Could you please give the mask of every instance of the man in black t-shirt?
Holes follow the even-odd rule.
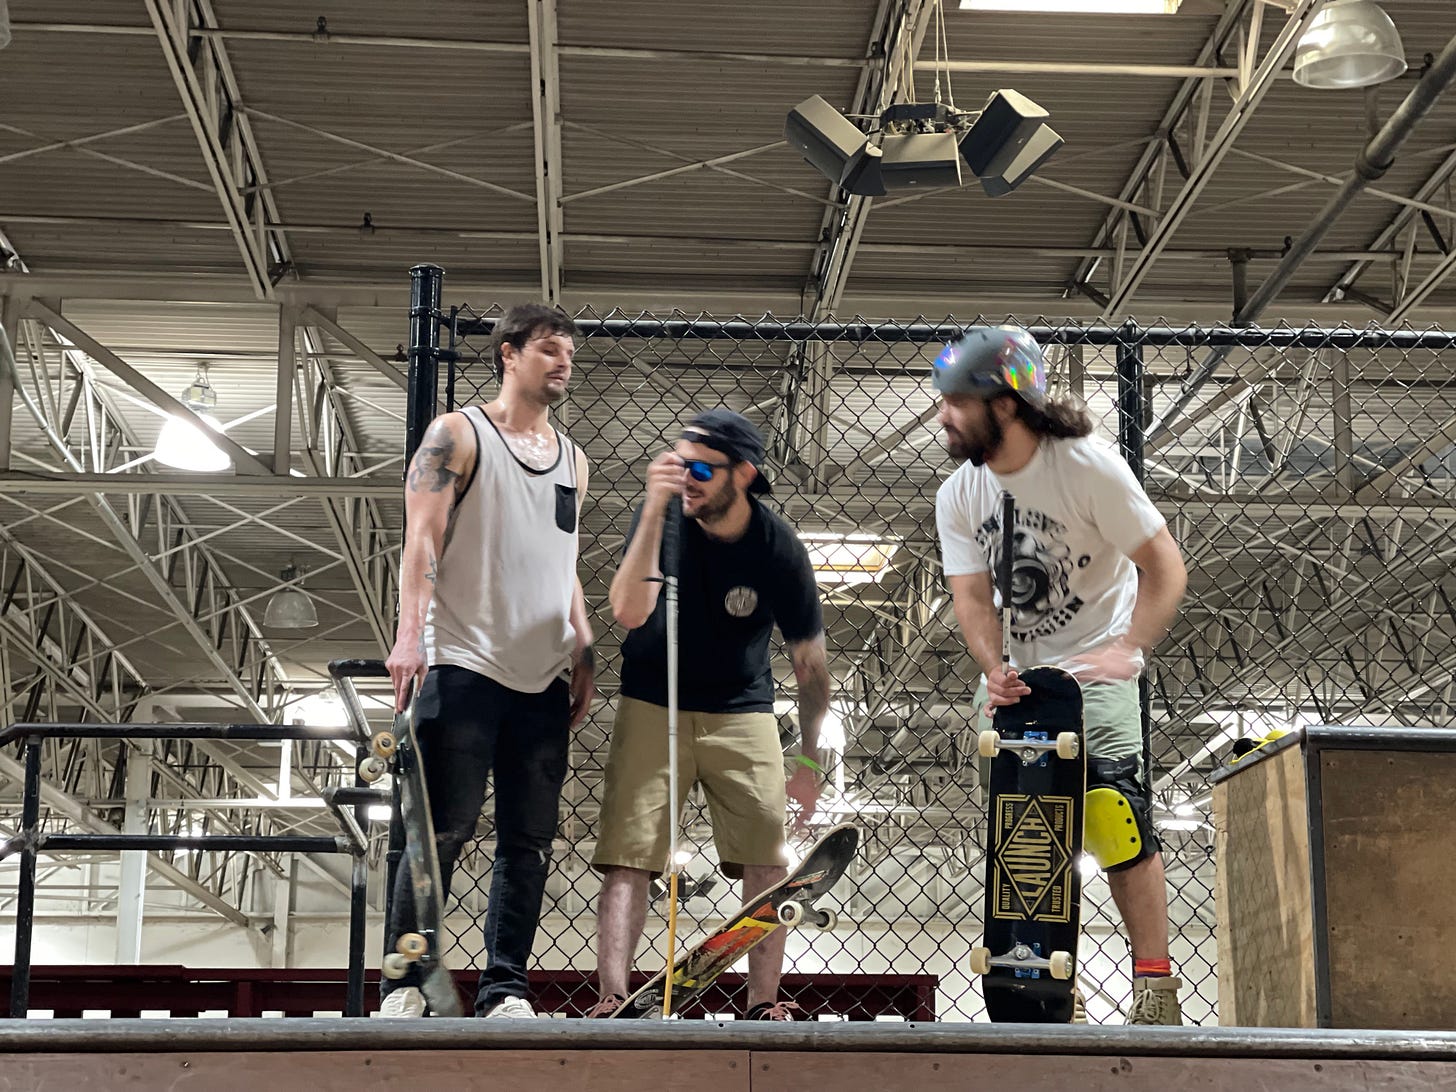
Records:
[[[761,469],[765,451],[758,431],[742,416],[720,408],[695,415],[676,445],[649,465],[645,500],[633,518],[623,559],[609,592],[615,619],[631,631],[623,643],[622,683],[605,776],[605,791],[593,864],[605,876],[598,908],[598,964],[601,998],[592,1016],[608,1016],[625,999],[631,960],[645,923],[650,879],[667,867],[669,811],[665,600],[660,559],[665,518],[678,523],[679,805],[695,782],[703,784],[723,872],[743,881],[745,900],[786,877],[784,830],[787,796],[797,801],[799,825],[813,815],[822,786],[818,734],[830,697],[819,594],[807,551],[790,527],[755,498],[771,488]],[[788,645],[798,682],[802,752],[785,784],[768,648],[775,623]],[[795,1005],[777,999],[785,937],[778,929],[749,953],[748,1019],[791,1020]]]

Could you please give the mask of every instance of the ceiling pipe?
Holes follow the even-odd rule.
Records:
[[[1294,241],[1276,269],[1234,314],[1234,323],[1245,326],[1256,320],[1289,284],[1302,263],[1312,254],[1347,207],[1368,186],[1382,177],[1394,163],[1396,152],[1456,79],[1456,38],[1452,39],[1381,129],[1357,154],[1353,170],[1299,238]],[[1228,354],[1228,348],[1216,348],[1196,370],[1162,420],[1155,425],[1148,440],[1153,448],[1170,439],[1169,430]]]

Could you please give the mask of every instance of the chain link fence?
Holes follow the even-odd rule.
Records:
[[[864,832],[856,864],[827,900],[841,920],[834,932],[789,934],[785,995],[821,1018],[883,1016],[891,1010],[847,1004],[861,978],[832,996],[809,986],[851,975],[931,975],[938,1020],[985,1018],[968,955],[981,936],[986,812],[971,704],[979,673],[957,631],[939,566],[933,508],[936,487],[955,468],[942,447],[928,375],[932,357],[966,326],[1006,318],[845,324],[581,313],[572,387],[556,418],[591,460],[591,485],[582,523],[580,571],[597,636],[599,700],[575,740],[536,959],[541,970],[592,972],[598,879],[590,867],[620,660],[606,593],[650,458],[671,445],[692,411],[724,405],[755,420],[769,441],[773,504],[808,544],[819,575],[835,694],[826,733],[834,748],[823,821],[856,821]],[[1452,726],[1456,582],[1451,577],[1456,389],[1449,362],[1456,334],[1438,332],[1059,325],[1026,319],[1048,353],[1053,390],[1081,400],[1145,482],[1188,560],[1191,586],[1178,622],[1153,659],[1144,684],[1149,779],[1167,867],[1174,961],[1188,1023],[1218,1020],[1213,844],[1207,779],[1236,738],[1313,723]],[[417,271],[411,370],[412,437],[437,409],[490,400],[497,391],[488,342],[499,307],[440,309],[440,271]],[[1130,958],[1105,879],[1086,857],[1079,979],[1093,1023],[1120,1023],[1131,998]],[[718,872],[703,797],[695,790],[686,808],[680,943],[692,943],[740,905],[739,890]],[[477,839],[460,862],[451,909],[452,967],[479,966],[493,840],[488,798]],[[635,966],[644,974],[660,969],[666,929],[665,891],[657,887]],[[792,670],[775,651],[781,733],[786,749],[797,744]],[[565,975],[567,1011],[582,1011],[596,999],[593,981]]]

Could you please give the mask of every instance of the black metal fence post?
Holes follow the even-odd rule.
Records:
[[[25,749],[25,773],[20,834],[24,841],[20,862],[20,872],[17,901],[10,1009],[11,1019],[25,1018],[28,1014],[33,934],[40,796],[41,740],[34,738],[27,741]]]
[[[436,414],[438,402],[438,375],[440,356],[441,305],[444,269],[431,263],[411,267],[405,463],[406,472],[429,424]],[[386,865],[384,907],[387,921],[392,905],[396,873],[405,850],[405,837],[399,821],[398,790],[395,786]]]
[[[345,1015],[351,1017],[365,1016],[364,1001],[364,958],[366,923],[368,866],[365,854],[357,851],[351,855],[352,872],[351,880],[350,918]],[[356,815],[367,812],[367,807],[362,805],[356,808]]]
[[[1117,347],[1117,409],[1119,449],[1139,483],[1145,482],[1145,450],[1147,411],[1144,395],[1145,367],[1142,330],[1130,320],[1119,329],[1125,335]],[[1145,780],[1151,785],[1151,691],[1149,662],[1139,677],[1139,701],[1142,724],[1142,769]]]
[[[408,357],[408,378],[405,461],[406,469],[436,412],[438,395],[439,327],[444,270],[437,265],[423,264],[410,269],[411,281]]]

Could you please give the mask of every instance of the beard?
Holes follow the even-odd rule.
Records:
[[[945,444],[947,451],[952,457],[968,459],[976,467],[983,466],[987,459],[995,454],[1001,445],[1004,438],[1003,430],[996,418],[988,412],[984,426],[977,435],[969,436],[947,429]]]
[[[711,523],[725,516],[731,509],[742,494],[735,481],[730,477],[717,494],[703,497],[688,517],[703,523]]]

